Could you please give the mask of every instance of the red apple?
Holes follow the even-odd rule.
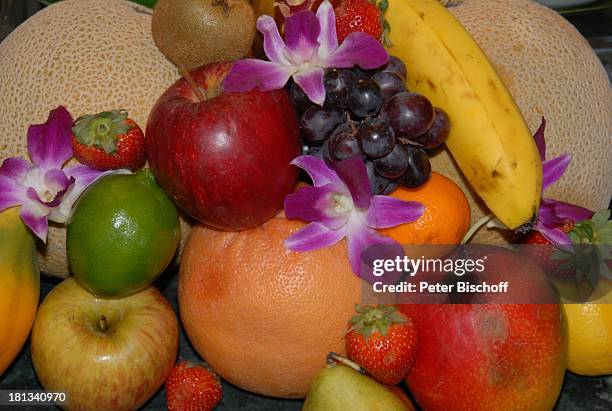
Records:
[[[262,223],[282,209],[285,196],[292,191],[297,181],[298,169],[288,164],[301,152],[296,113],[285,90],[263,92],[258,90],[242,93],[222,93],[222,82],[231,67],[231,63],[213,63],[191,71],[192,83],[181,77],[160,97],[150,113],[146,130],[148,162],[158,182],[176,203],[197,220],[214,227],[229,230],[242,230]]]
[[[165,380],[176,360],[178,345],[178,323],[171,307],[158,290],[152,287],[122,299],[108,300],[97,298],[79,286],[71,277],[55,287],[46,297],[39,309],[31,335],[31,345],[32,361],[41,385],[47,390],[67,393],[68,402],[63,408],[70,410],[130,410],[137,409],[153,396]]]
[[[555,304],[501,304],[494,301],[536,301],[536,295],[548,303],[550,287],[538,267],[517,253],[492,246],[487,254],[486,271],[481,279],[491,283],[509,281],[510,287],[520,289],[510,296],[487,296],[492,303],[482,304],[416,304],[402,305],[401,309],[413,318],[419,333],[419,344],[414,365],[406,381],[417,403],[424,409],[432,411],[455,410],[552,410],[560,392],[566,366],[566,348],[567,340],[561,305]]]

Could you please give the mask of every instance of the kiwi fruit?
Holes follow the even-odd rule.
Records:
[[[232,61],[243,57],[249,52],[256,33],[255,14],[248,0],[159,0],[154,9],[151,23],[153,39],[162,53],[180,69],[192,69],[208,63],[219,61]]]

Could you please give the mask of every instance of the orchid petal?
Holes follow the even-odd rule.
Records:
[[[44,206],[49,208],[53,208],[58,207],[61,203],[64,194],[74,182],[74,178],[72,178],[67,181],[65,186],[61,190],[57,191],[48,190],[45,188],[48,194],[54,194],[53,198],[49,199],[45,198],[41,198],[39,194],[34,187],[28,187],[26,191],[27,197],[31,202],[35,202],[39,203]]]
[[[49,190],[55,192],[59,192],[67,189],[67,188],[71,183],[71,179],[66,176],[65,172],[59,169],[53,169],[46,172],[43,177],[43,182],[45,186],[49,188]],[[74,183],[74,178],[72,180]]]
[[[535,229],[539,232],[550,242],[556,246],[571,245],[571,240],[568,234],[564,232],[559,228],[549,227],[537,221]]]
[[[558,225],[563,224],[563,220],[558,217],[555,212],[554,205],[546,203],[547,202],[542,201],[539,208],[538,213],[538,222],[547,226],[548,227],[554,227]]]
[[[92,169],[84,165],[79,165],[81,164],[66,168],[64,171],[68,177],[72,177],[76,180],[75,185],[76,189],[82,190],[93,183],[98,179],[104,176],[118,174],[132,174],[129,170],[123,169],[112,170],[106,171],[100,171]]]
[[[23,221],[30,229],[34,234],[44,242],[46,241],[48,230],[47,212],[44,207],[35,203],[29,203],[22,206],[20,211],[20,215]]]
[[[546,157],[546,144],[544,134],[545,129],[546,125],[546,121],[544,117],[542,117],[540,126],[539,127],[534,135],[534,139],[540,156],[541,160],[544,161]]]
[[[132,174],[129,170],[120,169],[118,170],[100,171],[94,170],[84,165],[77,165],[65,169],[64,171],[68,177],[75,181],[64,194],[61,202],[58,207],[53,208],[49,214],[48,219],[58,223],[66,223],[69,219],[72,213],[73,206],[84,191],[88,187],[99,179],[108,175],[121,174]]]
[[[371,187],[367,173],[366,167],[364,161],[358,157],[355,157],[344,160],[330,163],[330,167],[334,170],[340,179],[344,182],[351,194],[355,207],[364,209],[369,207],[372,194]]]
[[[263,35],[264,39],[263,44],[265,53],[270,61],[279,65],[288,66],[292,66],[291,53],[282,38],[278,30],[278,26],[272,17],[267,15],[262,15],[257,20],[257,28]]]
[[[560,179],[568,167],[571,160],[571,156],[567,154],[563,154],[553,159],[546,161],[542,162],[542,191]]]
[[[27,141],[29,154],[32,162],[43,170],[55,168],[61,168],[64,163],[73,156],[71,144],[73,118],[64,106],[60,106],[50,112],[47,122],[43,124],[29,126]]]
[[[310,60],[316,52],[319,46],[318,39],[320,31],[320,26],[315,14],[308,10],[302,10],[285,19],[285,26],[284,33],[286,46],[291,52],[294,61],[294,65]]]
[[[322,106],[325,100],[324,74],[323,69],[316,67],[310,69],[299,71],[293,74],[293,79],[300,87],[311,101],[316,104]]]
[[[313,183],[313,185],[319,187],[328,184],[342,183],[342,181],[334,171],[328,167],[324,161],[315,157],[307,155],[303,155],[294,159],[291,164],[303,169],[310,177]]]
[[[4,160],[0,168],[0,174],[5,176],[16,181],[23,181],[28,173],[33,167],[27,160],[16,157],[8,158]]]
[[[377,68],[387,63],[388,59],[388,54],[380,42],[365,33],[359,32],[353,32],[347,36],[338,49],[333,52],[328,58],[324,60],[325,67],[349,68],[358,65],[365,70]]]
[[[5,175],[0,174],[0,212],[12,207],[20,205],[28,202],[26,187],[25,187],[17,181]]]
[[[303,252],[311,251],[331,246],[339,242],[345,236],[345,232],[343,229],[335,230],[331,230],[320,223],[314,222],[309,224],[285,240],[285,245],[289,250]]]
[[[388,237],[381,235],[364,225],[362,221],[358,221],[358,217],[354,216],[347,226],[347,240],[349,261],[353,272],[363,278],[362,262],[366,263],[367,267],[367,261],[362,261],[362,254],[370,248],[377,245],[386,245],[390,246],[389,250],[395,255],[404,255],[403,248],[395,241]]]
[[[542,199],[541,204],[545,206],[550,206],[553,208],[553,212],[556,217],[561,220],[569,220],[574,222],[578,222],[590,219],[594,214],[591,210],[575,205],[559,201],[552,199]]]
[[[401,224],[413,222],[419,219],[425,211],[425,206],[419,202],[401,200],[396,198],[383,195],[377,195],[371,198],[370,206],[366,214],[366,221],[368,226],[375,229],[393,227]]]
[[[296,69],[292,67],[286,67],[282,65],[271,62],[254,59],[247,59],[234,62],[230,71],[224,80],[223,85],[224,92],[244,92],[249,91],[257,87],[264,91],[268,91],[283,88]]]
[[[327,185],[316,187],[309,186],[301,188],[295,192],[286,196],[284,204],[285,216],[289,219],[296,219],[308,222],[320,222],[325,225],[328,229],[337,230],[346,224],[349,215],[340,215],[328,212],[328,210],[333,209],[334,202],[333,195],[337,193],[341,193],[345,195],[344,191],[344,187],[338,184],[327,184]]]
[[[316,16],[320,26],[320,33],[318,39],[319,47],[318,52],[318,56],[321,61],[327,60],[338,48],[338,43],[336,30],[335,13],[329,1],[324,1],[319,7],[317,11]]]

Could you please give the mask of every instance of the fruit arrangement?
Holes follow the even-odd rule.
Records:
[[[479,20],[484,9],[509,33],[508,21],[535,21],[539,31],[556,18],[528,0],[494,0],[487,9],[480,0],[441,2],[434,0],[157,0],[152,10],[125,0],[65,0],[44,8],[0,43],[0,105],[7,108],[0,125],[0,232],[0,374],[6,372],[29,336],[32,365],[42,389],[67,395],[54,403],[66,410],[130,410],[157,407],[148,402],[163,388],[168,410],[209,410],[229,405],[224,382],[261,396],[304,400],[303,410],[550,410],[556,405],[567,370],[580,375],[599,376],[612,373],[612,318],[608,309],[612,288],[612,219],[601,201],[588,202],[575,193],[596,189],[610,195],[609,181],[585,179],[570,194],[559,188],[583,169],[586,176],[605,174],[612,162],[601,130],[612,127],[610,82],[596,79],[593,88],[594,137],[588,141],[603,157],[588,162],[559,136],[564,115],[581,109],[575,99],[555,106],[544,90],[525,98],[530,79],[508,77],[515,63],[492,46],[491,29]],[[488,231],[503,231],[513,242],[512,249],[477,243]],[[38,304],[41,273],[64,277]],[[191,362],[182,356],[181,326],[200,359]],[[178,282],[175,308],[160,292],[170,281]],[[569,81],[550,80],[539,70],[537,82],[573,89]],[[25,50],[38,50],[38,70]],[[601,69],[590,62],[581,74]],[[472,291],[452,291],[462,283]],[[588,57],[583,45],[571,45]],[[72,65],[76,58],[93,64]]]

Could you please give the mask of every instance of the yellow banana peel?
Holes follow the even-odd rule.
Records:
[[[540,158],[533,138],[515,102],[483,52],[469,34],[447,9],[436,0],[390,0],[385,17],[390,26],[388,52],[400,58],[406,64],[408,73],[407,84],[409,90],[425,95],[432,103],[446,111],[451,119],[451,131],[446,145],[467,180],[495,216],[510,229],[529,228],[536,217],[541,195],[542,175]]]

